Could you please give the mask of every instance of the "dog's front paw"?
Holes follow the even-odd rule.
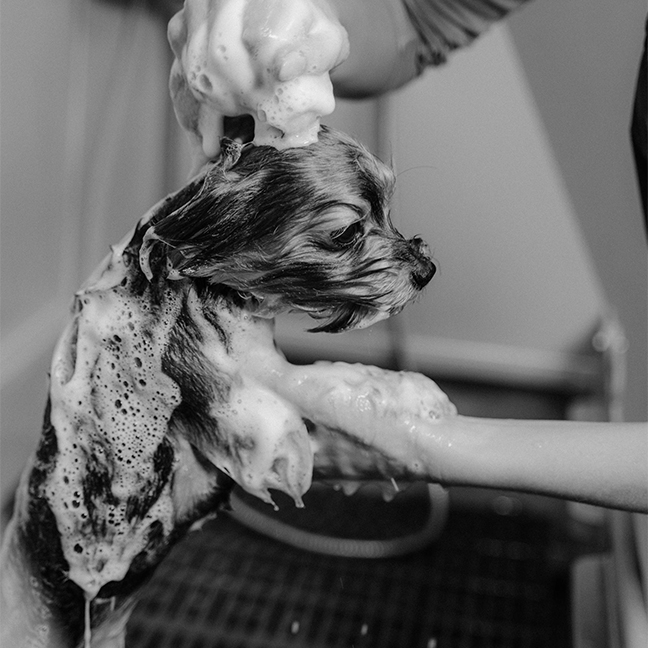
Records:
[[[213,464],[228,474],[245,490],[270,504],[274,504],[269,489],[281,490],[293,498],[298,506],[303,506],[301,497],[310,488],[313,468],[313,453],[306,428],[296,408],[270,390],[251,380],[244,378],[239,384],[233,385],[227,402],[217,407],[212,413],[218,424],[218,440],[201,449]]]

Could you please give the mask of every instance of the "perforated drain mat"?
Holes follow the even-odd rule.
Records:
[[[563,648],[569,645],[567,572],[571,552],[550,520],[526,515],[500,515],[492,510],[451,507],[445,529],[437,541],[424,549],[404,556],[374,560],[333,557],[292,548],[248,529],[224,514],[185,539],[160,566],[133,615],[128,627],[127,648]]]

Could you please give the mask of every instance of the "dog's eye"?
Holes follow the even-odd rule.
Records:
[[[363,225],[362,221],[357,221],[344,228],[336,231],[331,234],[331,238],[334,244],[339,247],[348,247],[354,244],[359,239],[363,232]]]

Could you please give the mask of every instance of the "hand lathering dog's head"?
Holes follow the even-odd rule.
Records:
[[[168,278],[207,278],[211,283],[227,285],[247,297],[250,308],[267,317],[289,309],[306,312],[323,323],[314,330],[335,332],[367,325],[399,312],[429,281],[436,270],[425,243],[419,237],[407,240],[391,225],[389,206],[395,179],[390,169],[350,137],[323,127],[317,144],[279,151],[271,147],[225,143],[220,159],[208,167],[190,191],[183,192],[181,204],[151,221],[140,251],[140,263],[148,275],[154,258],[164,261]]]

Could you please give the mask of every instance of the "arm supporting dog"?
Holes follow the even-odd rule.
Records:
[[[262,367],[264,381],[278,394],[297,408],[307,423],[314,453],[314,474],[316,479],[341,480],[396,479],[402,481],[423,480],[449,486],[475,486],[541,494],[631,511],[648,512],[648,426],[644,423],[616,423],[478,418],[460,415],[435,383],[421,374],[389,371],[370,366],[323,362],[303,366],[290,364],[274,352],[264,355],[263,349],[271,349],[272,330],[260,330],[255,355],[264,359],[260,364],[249,363],[250,372]]]

